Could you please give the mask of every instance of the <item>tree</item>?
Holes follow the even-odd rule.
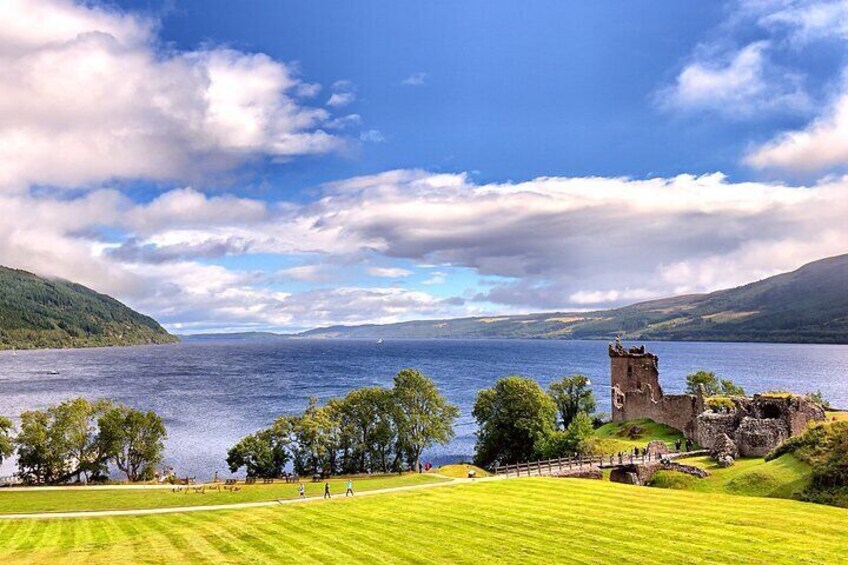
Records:
[[[120,470],[125,473],[129,481],[135,482],[153,478],[156,465],[161,462],[167,433],[162,419],[152,411],[144,412],[120,404],[109,409],[99,420],[100,440],[104,451]]]
[[[440,393],[435,383],[418,371],[411,369],[406,369],[399,372],[394,378],[394,385],[391,393],[397,409],[398,446],[407,454],[407,461],[415,470],[419,469],[421,456],[424,450],[438,444],[447,444],[454,436],[453,424],[459,415],[458,407],[448,402]]]
[[[302,416],[290,420],[292,427],[293,441],[289,445],[296,444],[299,451],[296,461],[298,473],[330,473],[334,471],[338,439],[338,433],[339,425],[337,415],[332,407],[328,406],[320,407],[316,397],[311,397],[307,408]]]
[[[700,384],[703,385],[706,396],[744,396],[745,392],[743,388],[735,384],[732,380],[726,379],[719,380],[715,373],[702,370],[697,371],[697,372],[687,375],[686,380],[687,384],[686,391],[691,394],[696,394]]]
[[[229,450],[226,460],[231,472],[235,473],[244,466],[248,477],[265,478],[275,478],[281,475],[285,466],[289,459],[285,438],[279,434],[280,430],[276,424],[272,428],[264,429],[243,438]]]
[[[569,424],[565,431],[566,437],[571,451],[581,454],[589,454],[592,450],[594,441],[594,429],[590,416],[585,412],[579,412]]]
[[[596,409],[596,402],[589,379],[585,375],[575,374],[561,379],[550,384],[550,394],[557,406],[559,412],[561,429],[566,429],[579,413],[590,414]]]
[[[13,426],[12,421],[4,417],[0,417],[0,464],[2,464],[3,460],[11,456],[14,451],[14,444],[12,436]]]
[[[98,419],[112,404],[103,400],[92,402],[82,398],[76,398],[42,410],[24,412],[21,416],[21,430],[15,439],[18,455],[19,476],[27,483],[63,483],[73,478],[90,480],[104,478],[108,468],[108,455],[99,439]]]
[[[501,379],[491,388],[481,390],[478,394],[472,413],[478,424],[477,441],[475,451],[475,463],[481,466],[488,467],[530,460],[541,454],[544,446],[556,428],[556,419],[557,409],[553,400],[534,380],[518,376],[510,376]]]

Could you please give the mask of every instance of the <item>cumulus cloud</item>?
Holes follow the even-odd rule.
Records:
[[[356,98],[356,87],[351,81],[345,80],[335,82],[332,86],[332,93],[326,104],[332,107],[337,108],[346,106],[352,103]]]
[[[74,187],[99,183],[114,178],[187,179],[227,169],[260,154],[282,158],[333,151],[342,148],[344,141],[320,128],[329,115],[322,109],[302,106],[292,97],[303,84],[288,66],[267,56],[214,47],[177,53],[159,42],[154,21],[94,4],[79,4],[66,0],[12,0],[0,3],[0,111],[0,190],[22,190],[33,184]]]
[[[663,107],[687,111],[709,111],[734,119],[766,118],[778,111],[794,113],[810,120],[804,127],[779,132],[770,139],[751,148],[743,158],[745,163],[756,169],[777,169],[804,175],[845,170],[848,160],[848,67],[844,67],[832,76],[827,76],[827,66],[815,63],[834,46],[843,50],[848,44],[848,3],[843,0],[737,0],[729,5],[727,18],[707,42],[701,44],[670,86],[661,90],[658,97]],[[751,42],[751,36],[760,38]]]
[[[801,172],[813,172],[834,167],[845,168],[848,164],[848,91],[837,99],[826,115],[815,120],[803,129],[781,133],[770,141],[752,150],[746,158],[747,163],[756,168],[778,168]]]
[[[732,183],[720,174],[649,179],[544,177],[517,183],[474,184],[466,174],[435,174],[411,169],[329,183],[315,202],[297,204],[208,195],[192,189],[175,189],[146,204],[136,204],[115,191],[98,191],[59,200],[46,196],[6,195],[0,201],[4,214],[0,221],[0,262],[78,281],[118,297],[180,329],[297,328],[338,323],[360,323],[512,311],[601,308],[661,296],[723,288],[791,269],[811,260],[848,251],[846,178],[806,187],[761,183]],[[380,263],[365,269],[372,276],[393,279],[411,274],[396,262],[439,266],[418,290],[410,278],[402,288],[354,285],[344,279],[351,266]],[[275,256],[297,259],[298,265],[273,272],[235,269],[209,263],[220,256]],[[429,285],[444,285],[455,270],[476,274],[484,283],[453,289],[454,296],[435,296],[424,290]],[[290,280],[310,285],[292,290]]]
[[[781,69],[773,68],[765,54],[769,47],[769,42],[761,41],[750,44],[739,50],[726,55],[717,57],[712,54],[701,56],[684,67],[672,86],[661,93],[661,103],[667,107],[686,110],[707,110],[731,117],[761,116],[775,110],[804,110],[811,104],[802,87],[800,76]]]

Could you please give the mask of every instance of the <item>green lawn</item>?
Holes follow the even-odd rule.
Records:
[[[677,439],[683,439],[683,435],[680,431],[665,425],[656,423],[648,418],[620,423],[608,423],[595,430],[595,436],[597,440],[597,450],[602,453],[616,453],[620,451],[629,451],[636,447],[644,448],[651,440],[660,440],[666,442],[671,448]],[[638,427],[639,432],[632,438],[630,433],[634,426]]]
[[[697,563],[845,563],[848,544],[848,510],[784,500],[644,488],[597,481],[547,478],[527,478],[470,483],[365,497],[255,509],[130,517],[0,521],[0,563],[103,564],[156,563],[423,563]]]
[[[793,494],[802,490],[808,483],[810,476],[810,468],[791,454],[787,454],[768,462],[761,459],[739,459],[732,467],[721,469],[710,457],[700,457],[680,460],[681,462],[696,465],[707,469],[710,473],[709,477],[701,479],[673,471],[661,471],[656,473],[652,481],[652,486],[706,492],[715,492],[753,496],[791,498]]]
[[[296,484],[279,483],[271,485],[239,485],[241,490],[234,492],[227,491],[198,493],[187,491],[174,493],[169,489],[84,489],[9,491],[0,490],[0,513],[138,509],[164,507],[225,504],[230,503],[267,501],[279,499],[298,498],[298,488]],[[353,478],[355,490],[362,491],[443,481],[448,480],[433,475],[405,474],[380,476],[369,478]],[[323,492],[323,483],[305,483],[307,496],[320,496]],[[329,480],[333,494],[344,494],[346,478]]]

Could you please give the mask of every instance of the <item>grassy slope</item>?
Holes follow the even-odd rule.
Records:
[[[169,489],[85,489],[0,491],[0,513],[109,510],[210,505],[298,498],[298,488],[296,484],[281,483],[270,485],[240,485],[242,490],[235,492],[230,491],[197,493],[191,491],[173,492]],[[407,474],[402,476],[392,475],[358,479],[354,478],[354,487],[358,492],[392,487],[438,482],[446,480],[432,475]],[[307,496],[320,496],[323,492],[323,482],[317,483],[305,483]],[[332,494],[343,495],[345,478],[330,480]]]
[[[682,439],[683,435],[680,431],[665,425],[656,423],[648,419],[617,423],[607,423],[596,430],[595,435],[598,440],[597,449],[604,453],[615,453],[619,451],[630,451],[634,447],[645,447],[651,440],[661,440],[671,445],[678,439]],[[635,426],[641,428],[640,433],[634,437],[630,437],[629,431]]]
[[[658,472],[654,477],[652,486],[696,491],[767,497],[790,498],[806,486],[810,477],[810,467],[791,455],[785,455],[766,463],[763,459],[740,459],[732,467],[721,469],[708,457],[691,458],[681,462],[697,465],[706,469],[711,473],[707,479],[700,479],[680,473],[667,471]]]
[[[249,510],[152,516],[0,522],[0,562],[5,564],[32,563],[74,564],[181,563],[358,563],[393,562],[428,563],[704,563],[832,563],[842,561],[848,541],[848,511],[792,501],[651,489],[594,481],[536,478],[483,482],[355,499],[345,499]]]

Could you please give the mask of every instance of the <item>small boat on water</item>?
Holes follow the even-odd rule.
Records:
[[[381,345],[385,342],[384,341],[383,339],[378,339],[376,343],[378,344],[376,345]]]

